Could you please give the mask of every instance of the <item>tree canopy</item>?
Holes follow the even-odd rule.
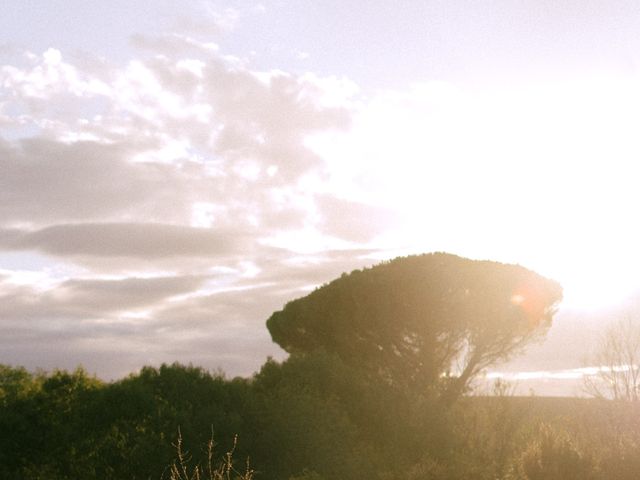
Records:
[[[434,253],[399,258],[365,269],[345,274],[304,297],[292,301],[268,319],[267,326],[274,341],[290,354],[301,354],[320,349],[337,354],[344,361],[388,382],[417,388],[445,386],[442,397],[453,399],[461,393],[476,374],[494,362],[506,359],[536,337],[545,334],[563,294],[560,285],[521,266],[472,260],[445,253]]]

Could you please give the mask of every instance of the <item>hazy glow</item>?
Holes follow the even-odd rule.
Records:
[[[640,130],[640,90],[635,83],[619,77],[591,81],[578,79],[554,84],[531,84],[509,90],[490,92],[472,92],[441,83],[420,85],[405,93],[388,93],[377,96],[361,110],[352,130],[347,134],[325,136],[310,142],[314,149],[332,160],[337,187],[377,204],[392,206],[404,223],[402,229],[382,235],[381,243],[401,245],[412,251],[439,248],[479,258],[491,258],[524,264],[560,281],[565,288],[565,306],[591,309],[622,301],[639,286],[635,272],[640,268],[639,233],[631,220],[640,201],[640,191],[633,185],[637,176],[635,160],[640,154],[636,131]]]
[[[486,378],[490,380],[497,379],[503,379],[509,381],[515,381],[541,379],[581,379],[586,375],[590,375],[596,373],[598,368],[592,367],[581,368],[565,370],[551,371],[536,371],[514,372],[491,372],[486,375]]]
[[[608,372],[612,371],[619,372],[624,372],[628,371],[632,368],[626,364],[614,367],[599,367],[595,366],[549,371],[534,371],[512,372],[490,372],[486,374],[485,378],[490,380],[497,379],[503,379],[509,381],[532,380],[537,379],[564,380],[568,379],[575,380],[584,378],[586,376],[592,376],[596,375],[600,372]]]

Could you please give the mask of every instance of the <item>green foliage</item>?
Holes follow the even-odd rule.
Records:
[[[82,370],[32,374],[20,368],[2,367],[0,418],[0,444],[0,477],[56,480],[87,479],[135,479],[316,480],[335,478],[346,480],[514,480],[559,479],[630,480],[640,478],[640,408],[639,404],[579,399],[551,399],[511,396],[507,388],[497,388],[492,397],[466,397],[451,408],[444,408],[429,395],[415,395],[385,382],[372,380],[334,354],[318,351],[304,355],[293,355],[285,362],[268,361],[252,381],[230,380],[194,367],[175,364],[144,368],[140,373],[113,383],[100,382]],[[206,447],[213,431],[222,442],[215,452],[232,452],[233,459],[251,459],[251,469],[243,461],[235,465],[226,454],[214,459],[212,443]],[[177,455],[172,442],[179,427],[186,440],[179,439]],[[237,445],[233,442],[236,432],[243,441]]]
[[[289,478],[289,480],[325,480],[325,477],[321,476],[321,475],[314,471],[311,471],[305,470],[302,474],[294,476]]]
[[[286,454],[281,458],[273,457],[268,449],[257,445],[256,452],[267,452],[267,457],[252,456],[266,477],[280,479],[301,474],[306,469],[327,478],[371,479],[384,472],[389,475],[404,472],[423,458],[426,450],[438,458],[444,457],[453,444],[448,412],[429,396],[415,395],[382,381],[373,381],[342,361],[337,355],[317,351],[304,355],[293,355],[281,364],[271,361],[265,364],[253,383],[255,395],[262,399],[264,411],[257,419],[262,431],[267,433],[262,438],[266,445],[278,444]]]
[[[9,366],[0,364],[0,405],[5,406],[14,402],[21,398],[25,398],[40,388],[40,384],[39,379],[31,374],[25,369],[21,367],[13,368]]]
[[[243,434],[251,400],[249,394],[249,382],[245,380],[227,380],[198,368],[176,364],[162,366],[158,369],[146,367],[138,374],[115,383],[105,384],[88,375],[81,369],[71,373],[58,371],[49,374],[31,375],[21,369],[1,368],[3,399],[0,409],[0,430],[12,435],[0,435],[0,478],[101,479],[139,479],[158,478],[174,456],[170,440],[180,426],[194,446],[205,445],[213,427],[218,437],[228,441],[220,447],[229,449],[235,434]],[[237,451],[242,456],[247,452]]]
[[[359,429],[351,415],[349,401],[353,402],[357,397],[361,382],[335,357],[318,353],[307,357],[293,357],[282,364],[271,361],[267,362],[254,380],[254,391],[260,405],[257,418],[256,450],[252,457],[260,468],[261,478],[279,479],[299,475],[308,470],[329,478],[335,478],[342,475],[346,478],[371,478],[372,470],[364,459],[370,457],[361,439]],[[278,445],[281,455],[272,455],[273,445]]]
[[[347,364],[394,384],[407,386],[420,391],[438,386],[443,374],[450,372],[454,361],[464,361],[463,370],[454,373],[446,387],[446,400],[453,400],[462,393],[475,374],[497,360],[506,358],[549,327],[556,305],[563,295],[559,285],[519,266],[472,260],[441,253],[401,258],[366,269],[346,274],[306,296],[288,303],[283,310],[274,313],[267,321],[267,326],[275,342],[292,354],[308,353],[320,349],[336,354]]]
[[[93,395],[102,387],[102,383],[93,377],[88,376],[84,370],[78,368],[75,372],[55,371],[47,376],[26,374],[22,368],[14,369],[3,367],[3,390],[10,393],[4,396],[4,406],[0,411],[0,431],[11,432],[11,435],[0,436],[0,472],[19,472],[27,478],[36,478],[33,470],[49,472],[49,478],[76,478],[92,471],[93,466],[87,455],[87,446],[86,439],[91,435],[90,424],[83,421],[91,408]],[[32,460],[38,458],[38,465],[35,469]],[[62,465],[59,461],[60,457],[68,460]]]

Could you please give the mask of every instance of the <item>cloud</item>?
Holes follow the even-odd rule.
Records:
[[[229,7],[222,10],[217,9],[209,4],[205,4],[205,10],[209,18],[215,27],[223,31],[230,31],[234,29],[241,16],[241,12],[238,9]]]
[[[73,279],[64,281],[44,291],[37,291],[32,287],[23,285],[19,286],[7,284],[2,285],[0,315],[6,321],[46,321],[52,319],[106,319],[112,317],[114,313],[152,307],[171,297],[191,292],[204,284],[206,277],[190,276],[173,276],[169,277],[109,279]]]
[[[188,187],[190,175],[180,168],[166,165],[131,163],[128,158],[153,146],[131,143],[106,144],[92,141],[81,141],[70,144],[43,138],[23,139],[19,144],[0,143],[0,168],[4,174],[0,177],[0,220],[4,222],[28,223],[37,225],[72,220],[90,220],[118,218],[131,214],[153,218],[183,218],[188,210],[185,193]],[[155,211],[154,200],[170,194],[175,191],[171,211],[158,205],[163,212]]]
[[[332,195],[318,195],[315,200],[321,217],[320,228],[328,234],[342,238],[349,241],[366,243],[371,240],[377,235],[393,227],[394,221],[394,213],[390,209],[339,198]]]
[[[175,257],[212,257],[246,252],[251,243],[249,235],[236,232],[162,224],[126,223],[86,223],[84,224],[65,224],[53,226],[31,232],[16,230],[0,230],[0,246],[8,250],[34,250],[53,255],[64,257],[86,256],[107,257],[130,257],[148,259]]]
[[[198,18],[180,16],[175,22],[176,29],[181,32],[188,32],[193,35],[212,36],[219,36],[233,32],[246,17],[262,14],[266,11],[265,5],[259,4],[252,5],[246,4],[240,4],[233,7],[219,8],[218,6],[202,1],[199,5],[200,14]]]
[[[55,289],[54,297],[73,307],[88,311],[106,313],[116,311],[124,311],[153,306],[164,300],[179,295],[189,293],[201,287],[207,279],[201,276],[171,276],[169,277],[143,278],[127,278],[116,280],[88,279],[74,279],[63,282]]]
[[[160,361],[191,361],[211,368],[222,366],[232,374],[250,374],[270,355],[284,355],[270,340],[264,321],[289,300],[343,272],[370,262],[371,249],[316,252],[312,255],[291,255],[296,246],[290,240],[274,249],[278,235],[309,235],[319,238],[339,237],[354,243],[370,240],[385,224],[384,213],[365,204],[333,198],[324,185],[328,170],[324,158],[307,145],[310,135],[349,129],[358,87],[347,79],[294,74],[277,70],[257,71],[244,59],[224,54],[217,45],[199,40],[196,32],[194,37],[184,34],[131,38],[141,55],[120,66],[93,59],[71,62],[59,50],[49,49],[41,55],[27,54],[22,63],[0,67],[0,120],[15,130],[0,139],[0,249],[18,256],[41,255],[43,272],[15,271],[0,264],[0,361],[34,366],[74,367],[78,362],[108,378]],[[214,21],[229,26],[239,18],[228,12]],[[59,274],[43,275],[48,268]]]
[[[222,366],[231,374],[248,374],[257,369],[268,355],[282,358],[284,353],[271,342],[265,323],[270,314],[292,299],[306,294],[312,287],[329,281],[341,273],[373,263],[371,250],[348,250],[296,256],[276,251],[270,256],[257,256],[255,264],[237,264],[235,268],[223,267],[204,275],[177,275],[112,278],[76,277],[37,287],[24,282],[15,283],[11,275],[3,273],[0,277],[0,347],[4,362],[16,362],[30,366],[55,365],[72,369],[79,362],[111,379],[144,364],[156,364],[163,361],[190,361],[211,368]]]
[[[269,313],[270,302],[265,302],[258,289],[182,298],[184,294],[192,294],[209,282],[217,282],[215,277],[180,276],[176,277],[105,279],[71,279],[47,290],[37,292],[29,286],[2,284],[0,298],[0,348],[3,353],[3,362],[14,361],[30,366],[51,364],[72,369],[79,362],[91,369],[99,369],[101,375],[112,378],[143,364],[178,361],[191,362],[211,368],[222,366],[232,374],[250,374],[270,355],[278,354],[278,349],[271,344],[263,322]]]
[[[30,367],[48,365],[71,368],[80,363],[108,378],[114,378],[142,365],[176,361],[192,361],[209,368],[223,366],[232,374],[251,374],[268,354],[277,353],[277,349],[272,347],[264,328],[259,328],[251,312],[241,317],[252,322],[229,322],[215,303],[201,302],[181,296],[196,292],[208,282],[217,282],[217,277],[174,276],[172,277],[105,279],[71,279],[45,291],[37,291],[27,285],[0,284],[0,348],[3,362],[16,362]],[[194,322],[193,313],[198,311],[202,318]],[[169,312],[154,315],[155,310]],[[256,358],[263,351],[265,356]]]
[[[109,89],[104,83],[84,75],[73,66],[63,61],[61,51],[50,47],[39,58],[32,54],[27,55],[33,65],[31,69],[21,69],[15,66],[7,65],[0,67],[2,86],[8,90],[12,90],[22,98],[45,100],[54,95],[71,95],[79,97],[87,97],[108,94]]]
[[[142,60],[132,60],[125,67],[85,71],[66,62],[59,51],[48,51],[40,57],[32,55],[26,67],[3,66],[1,79],[7,110],[24,112],[14,119],[22,130],[34,127],[38,133],[18,142],[1,142],[0,221],[34,225],[83,220],[130,220],[186,222],[195,203],[219,204],[219,216],[230,215],[234,222],[252,215],[254,224],[257,210],[269,218],[272,199],[283,194],[303,196],[311,193],[300,185],[302,179],[322,172],[324,160],[305,145],[306,138],[316,132],[347,127],[351,113],[340,101],[354,94],[353,85],[308,74],[298,76],[279,71],[255,72],[240,60],[223,55],[206,43],[178,34],[157,38],[139,38],[156,56]],[[282,213],[282,204],[273,204],[273,210]],[[305,215],[298,207],[296,215]]]

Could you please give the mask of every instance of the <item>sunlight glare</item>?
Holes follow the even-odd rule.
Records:
[[[523,295],[519,294],[514,294],[511,298],[511,303],[515,305],[520,305],[524,302],[525,298]]]
[[[562,83],[532,84],[508,90],[475,92],[444,85],[417,87],[405,94],[390,92],[379,95],[357,114],[349,132],[312,138],[308,146],[329,162],[334,190],[367,203],[385,206],[396,213],[399,225],[395,230],[381,233],[375,247],[402,249],[411,252],[446,251],[473,258],[520,264],[559,281],[565,292],[562,308],[596,309],[621,303],[640,287],[634,272],[640,268],[640,256],[637,252],[640,234],[633,224],[636,205],[640,204],[640,191],[635,187],[636,163],[640,150],[635,134],[640,128],[640,93],[628,79],[611,77],[602,79],[576,79]]]

